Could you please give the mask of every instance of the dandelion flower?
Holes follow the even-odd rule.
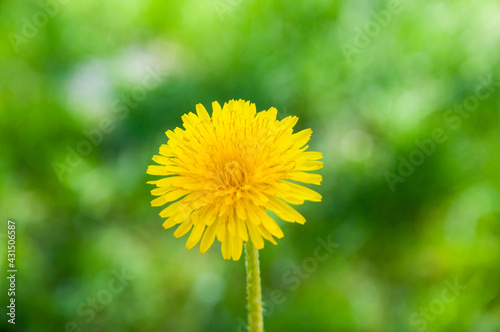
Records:
[[[273,107],[266,111],[256,112],[255,103],[231,100],[222,107],[216,102],[212,103],[213,112],[211,117],[202,104],[196,106],[196,114],[190,112],[182,116],[184,129],[178,128],[166,132],[169,141],[159,147],[159,154],[152,158],[158,165],[148,166],[147,174],[164,176],[158,180],[147,182],[157,186],[151,192],[156,198],[151,203],[152,207],[170,204],[158,214],[166,219],[162,226],[166,229],[179,225],[174,233],[174,237],[180,237],[191,231],[185,248],[192,249],[201,239],[200,252],[204,254],[217,238],[221,243],[221,249],[224,259],[239,260],[244,242],[251,241],[258,250],[264,247],[263,238],[276,245],[276,239],[284,236],[280,227],[266,211],[272,211],[284,221],[304,224],[306,219],[288,204],[303,204],[305,200],[319,202],[322,198],[320,194],[295,182],[320,185],[322,175],[307,173],[322,168],[322,153],[306,151],[312,130],[308,128],[293,134],[293,127],[299,119],[293,115],[280,120],[276,120],[277,110]]]

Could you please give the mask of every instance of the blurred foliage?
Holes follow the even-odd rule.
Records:
[[[204,254],[184,249],[185,239],[175,240],[172,230],[163,230],[158,208],[151,208],[146,168],[160,144],[166,142],[165,131],[181,125],[181,115],[195,109],[195,104],[243,98],[256,103],[258,110],[278,107],[280,117],[299,115],[298,129],[313,128],[311,149],[325,153],[321,202],[297,207],[308,221],[304,226],[282,223],[285,236],[276,247],[269,244],[261,252],[264,298],[267,302],[266,331],[500,331],[500,170],[500,4],[495,0],[395,2],[373,1],[251,1],[237,0],[163,1],[5,1],[0,2],[0,30],[4,37],[0,46],[0,172],[0,216],[17,221],[17,331],[38,331],[88,331],[242,331],[246,317],[244,262],[222,261],[218,244]],[[419,144],[432,138],[436,129],[441,129],[444,142],[433,141],[434,149],[406,177],[403,164],[423,151]],[[314,257],[316,248],[329,238],[340,245],[323,262]],[[143,89],[149,69],[163,75],[153,89]],[[95,133],[87,156],[76,156],[71,153],[91,141],[83,132]],[[3,309],[8,302],[6,277],[0,279]],[[141,97],[124,111],[117,111],[133,93]],[[116,277],[124,271],[132,277],[120,284]],[[1,227],[1,246],[4,251],[6,227]],[[449,284],[467,285],[464,290],[451,289]],[[1,329],[8,328],[5,312],[0,323]],[[4,276],[7,260],[4,254],[0,273]],[[99,308],[86,303],[97,297]],[[61,163],[69,167],[54,171]],[[387,180],[395,174],[400,181]]]

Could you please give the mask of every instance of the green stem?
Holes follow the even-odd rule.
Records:
[[[263,332],[263,323],[261,291],[261,285],[258,249],[253,244],[250,239],[245,246],[246,260],[247,282],[248,313],[249,332]]]

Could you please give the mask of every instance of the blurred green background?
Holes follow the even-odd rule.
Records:
[[[13,329],[7,322],[7,218],[17,222],[16,331],[245,331],[245,262],[223,261],[218,242],[204,255],[184,248],[186,238],[176,239],[161,227],[160,208],[150,208],[149,177],[145,172],[160,144],[167,142],[164,132],[181,125],[181,115],[195,109],[195,105],[241,98],[255,102],[259,111],[275,106],[281,118],[296,114],[300,119],[295,129],[312,128],[311,150],[324,152],[323,184],[316,188],[323,196],[323,203],[307,203],[297,208],[309,221],[304,225],[280,223],[285,234],[276,247],[268,243],[261,252],[266,331],[500,331],[500,63],[500,3],[496,1],[256,1],[235,0],[167,1],[22,1],[0,1],[0,138],[0,202],[2,259],[0,289],[2,310],[0,330]],[[338,247],[327,252],[320,244],[331,241]]]

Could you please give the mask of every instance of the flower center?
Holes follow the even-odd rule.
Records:
[[[245,179],[245,175],[244,170],[241,164],[237,161],[233,161],[226,163],[224,166],[224,170],[221,175],[223,181],[227,184],[231,186],[238,186],[242,184],[243,183]]]

